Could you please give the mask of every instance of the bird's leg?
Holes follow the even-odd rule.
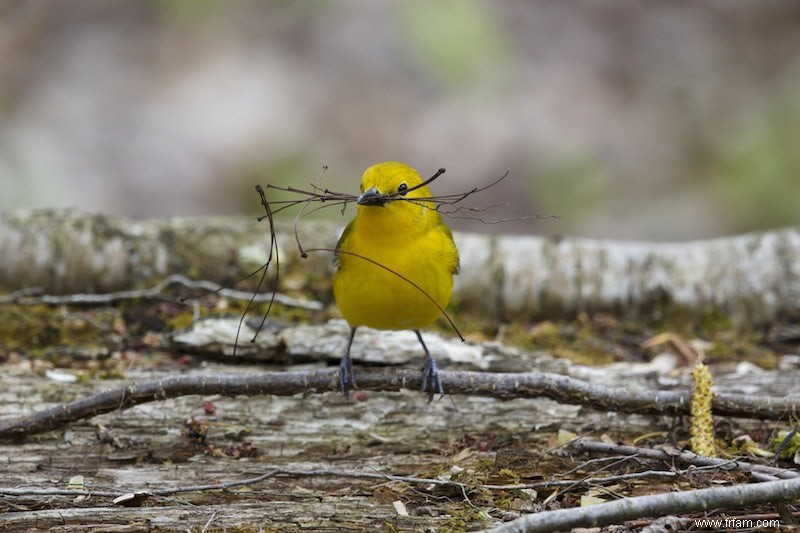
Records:
[[[444,394],[443,388],[439,376],[438,367],[435,360],[431,355],[426,346],[419,330],[414,330],[422,346],[426,356],[423,367],[422,392],[428,392],[428,401],[431,402],[435,393],[442,395]]]
[[[345,397],[345,398],[349,398],[349,394],[350,390],[356,387],[352,362],[350,355],[350,351],[356,330],[356,328],[352,326],[345,354],[341,360],[339,376],[339,386]]]

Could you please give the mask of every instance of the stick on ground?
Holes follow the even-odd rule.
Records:
[[[760,483],[674,492],[620,499],[612,502],[582,507],[548,511],[527,515],[508,524],[490,530],[491,533],[532,533],[568,530],[580,527],[601,527],[626,521],[646,517],[659,517],[675,513],[683,515],[689,513],[718,508],[735,509],[749,508],[766,503],[781,503],[790,502],[800,497],[800,477],[790,480],[781,480]]]
[[[63,405],[59,405],[24,415],[0,419],[0,438],[16,438],[59,428],[76,421],[112,411],[126,409],[139,404],[187,395],[267,395],[290,396],[300,393],[337,391],[338,370],[263,373],[250,375],[179,375],[157,380],[138,382],[90,395]],[[691,391],[656,391],[644,389],[614,388],[593,384],[559,374],[537,373],[440,372],[442,383],[449,394],[460,394],[486,396],[503,399],[546,397],[565,404],[583,405],[599,410],[658,415],[687,415]],[[749,395],[719,393],[714,399],[713,410],[716,415],[766,419],[781,419],[800,411],[800,402],[784,398],[756,397]],[[421,385],[421,373],[416,370],[404,369],[364,370],[359,371],[358,382],[360,390],[383,391],[396,391],[402,388],[418,390]]]

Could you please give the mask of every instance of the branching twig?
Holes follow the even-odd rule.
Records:
[[[690,451],[679,451],[671,452],[663,450],[625,445],[616,445],[579,438],[569,444],[569,448],[577,452],[596,453],[607,455],[617,455],[632,456],[663,461],[669,463],[677,462],[702,467],[715,467],[740,471],[750,473],[755,478],[761,481],[771,481],[777,479],[792,479],[800,477],[800,473],[794,471],[771,466],[752,463],[736,459],[725,459],[700,456]]]
[[[165,299],[163,293],[170,287],[176,285],[215,293],[221,296],[238,300],[252,300],[256,302],[263,302],[268,301],[274,297],[275,301],[283,305],[311,310],[320,310],[324,307],[320,302],[299,300],[279,293],[253,293],[225,288],[216,283],[203,280],[191,280],[181,275],[170,275],[153,287],[148,289],[119,291],[110,293],[96,294],[43,295],[37,293],[36,289],[23,289],[4,296],[0,297],[0,304],[33,305],[43,304],[50,305],[83,305],[87,306],[111,304],[118,301],[147,298],[154,299]]]
[[[338,391],[338,370],[264,373],[247,375],[179,375],[156,380],[134,383],[22,416],[0,419],[0,438],[19,437],[59,428],[78,420],[148,402],[194,394],[249,395],[274,395],[285,396],[314,391]],[[593,384],[563,375],[543,373],[512,373],[500,374],[473,372],[440,372],[441,381],[450,394],[462,394],[488,396],[502,399],[548,397],[560,403],[583,405],[599,410],[658,415],[687,415],[691,391],[655,391],[643,389],[613,388]],[[717,415],[765,419],[780,419],[800,411],[800,401],[785,398],[755,397],[751,395],[720,393],[714,397],[713,410]],[[359,388],[363,390],[395,391],[401,388],[420,390],[422,374],[414,369],[363,370],[359,374]]]
[[[451,317],[440,303],[438,302],[416,283],[407,277],[375,260],[355,252],[344,250],[337,250],[326,248],[316,248],[307,250],[308,252],[325,251],[333,253],[350,255],[372,264],[377,267],[383,269],[407,283],[424,295],[431,303],[437,307],[462,342],[465,342],[465,339]]]
[[[524,489],[543,490],[564,487],[570,489],[593,486],[600,486],[638,479],[657,477],[667,477],[676,478],[700,471],[716,471],[724,469],[719,466],[706,466],[697,468],[674,470],[652,470],[605,476],[594,476],[571,480],[555,480],[521,484],[495,485],[483,485],[479,487],[491,490],[517,490]]]
[[[791,502],[800,497],[800,477],[788,480],[784,479],[760,483],[701,489],[619,499],[615,501],[583,507],[546,511],[527,515],[519,519],[491,530],[491,533],[528,533],[558,531],[581,527],[599,527],[645,517],[659,517],[675,513],[684,514],[718,508],[734,509],[751,508],[759,504]]]
[[[322,247],[306,250],[300,238],[299,225],[303,218],[309,214],[329,206],[342,206],[342,214],[348,203],[356,203],[359,197],[351,194],[336,192],[321,188],[321,181],[327,169],[326,165],[316,183],[311,184],[311,191],[290,186],[286,187],[267,185],[266,190],[277,190],[294,194],[295,198],[290,200],[268,200],[265,189],[259,185],[255,186],[265,213],[258,221],[266,219],[269,223],[270,245],[270,253],[264,265],[260,285],[267,270],[273,261],[273,249],[275,253],[276,288],[280,269],[280,261],[277,256],[278,250],[275,231],[274,216],[285,209],[300,206],[293,223],[294,235],[298,250],[302,258],[307,258],[308,252],[317,251],[355,255],[362,259],[388,271],[412,285],[438,307],[462,341],[463,337],[448,313],[429,294],[413,281],[388,267],[368,257],[350,252]],[[445,173],[445,168],[440,168],[431,177],[412,187],[401,191],[387,192],[380,195],[381,202],[408,201],[448,215],[449,211],[440,209],[448,206],[452,208],[452,213],[465,211],[480,212],[484,210],[466,208],[457,205],[468,197],[492,187],[508,176],[509,170],[490,184],[474,188],[465,192],[449,195],[414,197],[407,197],[408,193],[425,187]],[[269,313],[269,307],[264,314],[261,323],[257,328],[251,342],[255,341],[264,324]],[[235,355],[239,334],[237,329],[237,341],[234,347]],[[321,204],[309,210],[312,203]],[[463,215],[461,218],[472,218]]]

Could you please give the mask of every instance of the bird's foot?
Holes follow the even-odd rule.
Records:
[[[438,366],[437,365],[434,358],[429,355],[426,357],[423,368],[422,392],[428,392],[428,402],[430,403],[436,393],[443,395],[444,393],[442,385],[439,376]]]
[[[341,359],[339,375],[339,389],[344,393],[345,398],[349,398],[349,391],[356,388],[355,377],[351,357],[346,356]]]

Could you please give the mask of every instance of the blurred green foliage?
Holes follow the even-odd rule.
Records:
[[[536,178],[531,181],[531,195],[546,211],[546,215],[554,215],[574,223],[594,214],[596,206],[606,205],[611,201],[609,196],[611,185],[606,167],[584,154],[570,154],[553,155],[532,173]]]
[[[746,231],[800,223],[800,74],[798,74],[745,126],[744,130],[734,133],[729,146],[720,153],[712,164],[713,188],[719,203],[719,209],[729,221],[734,231]]]
[[[409,37],[407,41],[418,56],[425,61],[437,78],[448,86],[463,88],[466,83],[472,88],[483,86],[490,77],[496,74],[508,60],[508,50],[504,40],[501,22],[485,1],[441,0],[434,2],[417,0],[399,3],[405,33]]]
[[[213,19],[221,14],[227,6],[228,2],[225,0],[153,0],[157,12],[165,18],[181,22],[204,22]]]

